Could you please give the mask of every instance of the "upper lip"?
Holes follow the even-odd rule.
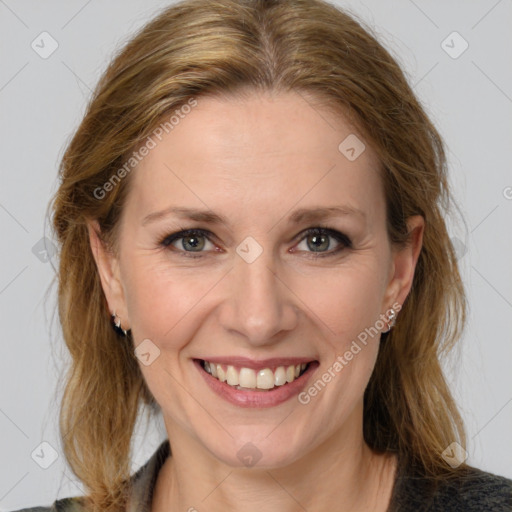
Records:
[[[255,369],[270,368],[276,368],[280,366],[289,366],[308,363],[315,361],[315,359],[310,357],[284,357],[256,360],[244,357],[232,357],[228,356],[224,357],[215,356],[213,357],[204,357],[202,360],[218,364],[230,365],[236,367],[242,367]]]

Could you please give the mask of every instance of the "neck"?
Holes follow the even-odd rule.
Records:
[[[215,458],[185,432],[166,422],[172,454],[165,462],[159,473],[153,499],[152,512],[175,510],[191,511],[207,509],[211,512],[225,512],[231,510],[243,510],[247,512],[259,512],[263,509],[269,512],[293,512],[303,510],[352,512],[366,510],[386,512],[390,500],[395,477],[396,461],[394,456],[374,454],[365,443],[362,434],[362,425],[347,426],[291,464],[282,467],[263,469],[257,467],[247,468],[234,468]]]

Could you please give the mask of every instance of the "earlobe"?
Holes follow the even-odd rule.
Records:
[[[127,324],[127,317],[123,290],[120,279],[118,260],[112,252],[107,248],[105,243],[101,237],[101,230],[96,220],[87,221],[87,223],[90,245],[102,286],[111,314],[116,310],[123,319],[123,324]]]

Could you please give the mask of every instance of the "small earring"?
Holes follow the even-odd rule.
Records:
[[[389,313],[387,320],[387,323],[388,329],[385,331],[382,332],[387,333],[392,329],[396,322],[396,313],[394,309],[392,308],[390,308]]]
[[[112,324],[114,331],[119,335],[123,337],[127,337],[127,330],[122,329],[121,324],[121,319],[117,316],[115,310],[114,312],[111,316]]]

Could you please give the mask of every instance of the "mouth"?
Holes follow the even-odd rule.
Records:
[[[268,360],[259,362],[243,358],[213,359],[194,359],[193,362],[209,388],[218,396],[236,406],[248,408],[266,408],[276,406],[289,400],[300,393],[306,386],[312,375],[319,366],[319,361],[305,358],[285,358]]]

